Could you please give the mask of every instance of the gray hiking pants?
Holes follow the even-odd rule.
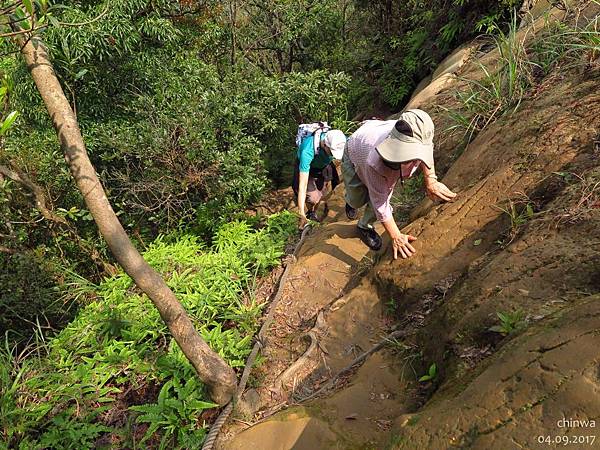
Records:
[[[373,228],[373,224],[376,220],[376,216],[370,200],[367,186],[364,184],[356,173],[354,166],[349,157],[348,158],[347,147],[345,152],[344,152],[341,165],[342,175],[345,185],[345,200],[347,204],[356,209],[366,205],[365,210],[357,225],[362,228]]]

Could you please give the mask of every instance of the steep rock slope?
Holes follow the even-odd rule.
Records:
[[[436,303],[416,340],[430,362],[436,362],[439,372],[426,405],[396,420],[396,448],[551,448],[565,444],[578,448],[596,448],[594,428],[590,428],[589,419],[598,419],[600,320],[597,300],[600,289],[600,72],[596,55],[591,53],[591,59],[569,68],[562,67],[540,80],[516,112],[498,120],[479,134],[460,156],[452,136],[439,147],[443,170],[451,163],[443,181],[460,194],[456,203],[437,206],[425,201],[413,214],[418,218],[405,229],[419,237],[418,255],[407,261],[379,263],[375,276],[382,293],[393,293],[405,315],[433,296]],[[468,62],[454,79],[418,104],[423,109],[436,111],[436,107],[453,108],[454,91],[465,87],[465,78],[475,78],[482,68]],[[598,4],[580,4],[579,17],[598,18]],[[437,124],[447,121],[446,108],[433,115]],[[479,60],[490,68],[494,65],[493,51]],[[443,280],[449,281],[448,289],[441,296],[435,289]],[[566,14],[553,8],[548,15],[559,19]],[[588,420],[586,427],[568,420]],[[535,22],[538,28],[546,16]]]

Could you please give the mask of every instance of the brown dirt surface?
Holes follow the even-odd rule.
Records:
[[[290,448],[283,443],[294,441],[297,449],[316,441],[326,446],[343,438],[345,442],[357,441],[378,442],[382,430],[389,431],[394,417],[407,411],[403,399],[406,383],[402,380],[400,363],[393,358],[376,354],[360,368],[347,388],[335,394],[333,399],[309,402],[305,408],[293,408],[257,425],[229,440],[249,423],[258,422],[283,406],[294,405],[298,399],[312,393],[358,355],[380,341],[388,332],[391,322],[371,283],[362,277],[373,267],[375,255],[359,240],[354,224],[349,223],[344,215],[343,193],[340,188],[329,201],[330,213],[324,225],[314,229],[302,248],[286,284],[262,353],[265,363],[255,369],[255,387],[246,392],[238,422],[224,434],[220,448],[245,448],[253,442],[261,448]],[[291,373],[285,371],[302,357],[304,362]],[[329,425],[339,421],[346,425],[341,430]],[[277,434],[272,447],[265,435]],[[311,345],[307,332],[314,333],[316,345]],[[312,346],[314,350],[303,356]]]
[[[462,64],[457,78],[418,102],[420,107],[430,112],[436,124],[436,165],[443,182],[459,194],[455,202],[440,205],[424,199],[413,211],[404,231],[417,236],[415,257],[392,262],[387,239],[381,253],[368,252],[344,214],[343,185],[331,197],[329,217],[309,236],[294,266],[262,353],[263,362],[255,371],[254,388],[247,391],[235,422],[223,433],[218,449],[442,449],[459,448],[512,449],[557,448],[600,448],[600,438],[592,427],[571,420],[600,420],[600,302],[600,65],[598,61],[552,72],[536,84],[515,113],[503,116],[484,130],[465,148],[460,134],[445,131],[450,123],[446,109],[456,107],[455,90],[464,87],[464,78],[481,76],[477,59]],[[390,342],[335,381],[334,386],[308,402],[300,401],[330,381],[332,376],[395,329],[406,330],[405,337]],[[481,62],[493,68],[497,54],[478,54]],[[580,15],[598,15],[598,6],[590,2]],[[437,370],[430,381],[417,381],[435,363]],[[550,16],[560,20],[569,14],[553,9]]]
[[[291,187],[287,187],[270,191],[264,194],[261,201],[253,206],[252,208],[247,210],[246,213],[253,215],[267,216],[287,209],[291,209],[295,203],[294,193]]]

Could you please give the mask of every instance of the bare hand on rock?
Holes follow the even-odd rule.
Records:
[[[458,195],[453,192],[444,184],[436,180],[434,180],[426,184],[426,189],[428,197],[432,200],[440,199],[448,202],[452,201]]]
[[[393,247],[393,253],[394,259],[397,259],[399,254],[403,259],[405,259],[410,257],[417,252],[410,243],[418,239],[414,236],[400,233],[398,236],[392,239]]]

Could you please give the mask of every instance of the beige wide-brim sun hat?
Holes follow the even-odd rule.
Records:
[[[377,151],[382,158],[387,161],[397,163],[403,163],[416,160],[420,160],[430,169],[434,167],[433,148],[434,125],[432,119],[426,112],[419,109],[411,109],[402,113],[398,120],[403,120],[409,125],[413,133],[412,137],[401,133],[394,127],[388,137],[377,146]]]

